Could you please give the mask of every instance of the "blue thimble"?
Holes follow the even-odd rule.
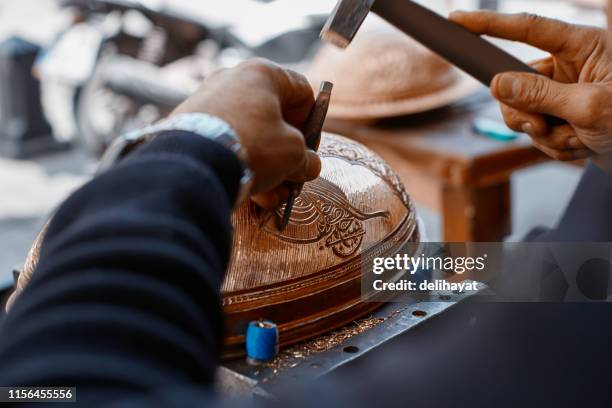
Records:
[[[256,363],[269,361],[273,359],[278,352],[278,330],[277,325],[270,321],[261,320],[257,321],[251,321],[248,326],[246,336],[246,346],[247,358],[250,363]]]

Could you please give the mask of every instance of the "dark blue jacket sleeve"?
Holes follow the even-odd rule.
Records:
[[[38,266],[32,280],[3,323],[0,345],[0,386],[78,386],[78,402],[86,406],[133,397],[151,390],[189,385],[211,385],[221,344],[223,328],[219,292],[230,253],[231,238],[230,211],[239,186],[240,166],[236,157],[225,147],[196,135],[184,132],[168,132],[134,152],[109,171],[97,177],[72,195],[57,211],[49,227]]]

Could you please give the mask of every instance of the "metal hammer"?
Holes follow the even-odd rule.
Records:
[[[321,33],[321,38],[343,48],[347,47],[354,37],[370,11],[376,14],[478,80],[488,87],[494,76],[499,73],[507,71],[514,71],[536,73],[531,67],[487,41],[432,11],[409,0],[339,0]]]

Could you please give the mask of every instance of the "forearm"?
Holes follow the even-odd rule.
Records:
[[[166,134],[140,149],[72,195],[57,211],[48,229],[37,270],[22,297],[18,300],[4,324],[0,348],[0,385],[77,385],[80,402],[124,397],[156,388],[193,384],[208,384],[212,381],[216,359],[221,344],[222,316],[219,304],[219,291],[230,252],[231,234],[229,215],[239,185],[240,167],[234,155],[222,146],[192,134]]]

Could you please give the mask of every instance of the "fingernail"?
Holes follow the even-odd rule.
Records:
[[[525,122],[521,127],[522,131],[527,134],[529,135],[533,135],[534,133],[534,127],[532,123],[528,122]]]
[[[509,74],[504,74],[499,77],[497,83],[497,89],[499,97],[503,99],[513,99],[514,97],[519,91],[520,83],[517,78],[513,75]]]

